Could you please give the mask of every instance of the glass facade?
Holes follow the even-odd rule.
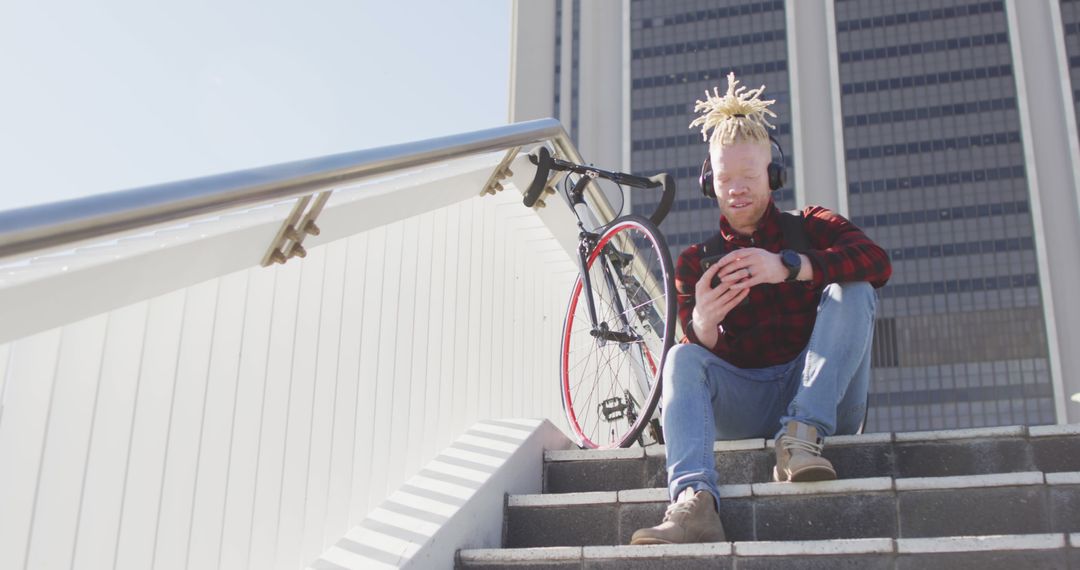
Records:
[[[849,217],[891,254],[894,277],[879,294],[867,431],[892,431],[1054,423],[1055,415],[1029,193],[1004,0],[834,0]],[[788,154],[789,186],[774,195],[780,209],[794,209],[788,61],[784,0],[631,0],[630,5],[631,162],[634,172],[647,176],[663,170],[676,176],[679,198],[662,227],[674,255],[712,235],[717,229],[717,206],[699,192],[698,175],[707,150],[699,131],[688,129],[695,101],[715,86],[726,88],[725,75],[732,70],[750,89],[765,83],[767,98],[776,99],[776,137]],[[1060,0],[1075,98],[1080,109],[1080,0]],[[633,190],[633,211],[648,216],[659,199],[653,192]]]
[[[794,209],[791,140],[784,2],[780,0],[745,0],[664,2],[657,0],[636,0],[630,3],[631,47],[631,162],[634,172],[648,176],[664,170],[675,177],[679,196],[662,227],[674,257],[688,246],[702,241],[717,231],[719,214],[716,201],[702,196],[697,178],[708,150],[699,129],[687,128],[695,117],[694,103],[715,87],[726,90],[726,75],[734,70],[741,83],[751,89],[766,84],[765,98],[775,99],[776,130],[771,132],[785,150],[789,172],[789,185],[773,194],[781,209]],[[660,198],[653,192],[635,190],[631,192],[634,213],[652,214]]]
[[[579,117],[579,72],[580,36],[581,0],[571,0],[570,5],[571,31],[572,37],[569,43],[571,66],[571,89],[570,116],[568,134],[576,144],[578,135]],[[562,0],[555,0],[555,57],[554,82],[555,90],[553,102],[554,118],[562,120],[560,108],[561,99],[563,95],[561,87],[562,69],[562,52],[564,45],[562,34],[563,18],[568,16],[564,13]]]
[[[1060,6],[1066,51],[1076,113],[1080,116],[1080,0],[1060,0]]]
[[[578,139],[579,117],[580,51],[580,31],[581,9],[581,0],[572,0],[572,37],[571,64],[572,68],[571,93],[571,117],[569,134],[576,143]]]
[[[874,0],[835,0],[835,10],[850,218],[891,254],[895,276],[881,292],[876,328],[868,431],[895,431],[1001,425],[1052,423],[1055,418],[1024,157],[1004,1],[904,0],[885,3]]]
[[[560,119],[561,85],[562,37],[562,21],[563,13],[561,0],[556,0],[555,30],[554,77],[553,118]]]

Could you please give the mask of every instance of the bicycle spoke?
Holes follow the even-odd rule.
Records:
[[[608,384],[608,392],[607,397],[610,398],[613,394],[614,388],[619,380],[619,371],[612,368],[612,362],[614,359],[614,357],[610,357],[604,362],[605,366],[612,374],[611,379],[612,377],[613,382]],[[619,368],[621,369],[621,365]]]
[[[573,394],[573,398],[577,399],[579,394],[581,393],[581,386],[586,385],[591,385],[596,383],[594,382],[586,384],[585,382],[580,382],[579,384],[578,382],[578,387]],[[584,409],[589,409],[587,408],[581,408]]]
[[[599,391],[600,387],[598,382],[593,382],[592,385],[594,389],[590,397],[590,401],[586,403],[587,408],[591,413],[595,407],[599,405],[601,401]],[[600,412],[596,410],[594,424],[594,430],[589,433],[594,433],[597,437],[591,438],[595,440],[598,439],[600,423]],[[596,401],[590,405],[592,400],[592,396],[596,396]]]
[[[606,394],[601,398],[599,391],[592,391],[581,407],[582,410],[587,410],[589,414],[593,413],[594,409],[599,406],[602,400],[617,396],[622,396],[627,387],[622,383],[623,375],[627,363],[625,353],[612,344],[606,347],[607,353],[596,362],[595,371],[596,377],[590,387],[596,390],[602,389],[599,378],[606,370],[612,382],[606,385]],[[601,423],[601,413],[597,411],[592,425],[593,429],[586,432],[596,436],[589,438],[594,440],[601,435],[606,435],[600,433]],[[595,395],[597,400],[592,400]]]
[[[587,360],[591,357],[591,353],[587,353],[572,364],[568,364],[568,370],[573,371],[577,369]],[[648,342],[643,338],[642,339],[625,342],[619,342],[616,344],[639,345],[644,345]],[[616,341],[607,341],[610,343],[616,343]]]
[[[595,406],[599,406],[603,400],[611,397],[611,389],[609,387],[607,396],[601,397],[599,391],[600,387],[599,382],[592,382],[592,386],[598,390],[594,394],[597,398],[595,403],[587,408],[591,411]],[[610,355],[604,360],[602,365],[598,366],[598,369],[603,368],[611,369],[611,362],[614,358],[614,355]],[[597,411],[594,425],[596,429],[596,434],[599,435],[599,431],[601,418],[601,413]],[[588,405],[589,401],[585,404]]]
[[[625,311],[624,311],[618,315],[628,315],[630,312],[642,307],[652,304],[661,297],[654,297],[638,305],[631,307]]]
[[[579,383],[577,388],[573,396],[573,400],[571,401],[576,401],[579,393],[580,393],[580,390],[581,386],[585,385],[585,382],[580,382],[582,383]],[[587,358],[591,359],[594,354],[592,351],[587,354]]]

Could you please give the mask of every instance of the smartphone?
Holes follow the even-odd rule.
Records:
[[[711,266],[727,254],[721,254],[712,256],[705,257],[701,260],[701,264],[703,272],[708,270]],[[710,287],[714,288],[718,287],[721,283],[719,275],[713,277]],[[746,296],[739,304],[741,307],[749,304],[750,300],[749,296]]]
[[[724,257],[725,254],[721,254],[717,255],[702,258],[701,263],[703,273],[708,270],[712,265]],[[710,286],[713,288],[719,286],[721,282],[718,275],[713,278]]]
[[[712,265],[724,257],[724,254],[720,254],[718,255],[708,256],[701,259],[702,270],[705,271],[709,269]]]

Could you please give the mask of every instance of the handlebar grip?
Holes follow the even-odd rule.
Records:
[[[540,197],[545,187],[552,162],[552,158],[549,150],[545,146],[540,146],[537,151],[537,157],[530,156],[530,160],[537,165],[537,169],[533,179],[526,192],[523,199],[523,204],[527,207],[532,207]]]
[[[649,178],[649,180],[655,183],[659,183],[663,188],[663,193],[661,201],[656,210],[649,219],[657,226],[659,226],[670,210],[675,198],[675,180],[671,175],[665,172],[662,172]]]

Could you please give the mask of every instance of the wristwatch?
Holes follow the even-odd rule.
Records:
[[[786,282],[792,282],[796,280],[801,268],[801,258],[799,254],[793,250],[785,249],[780,252],[781,262],[787,268],[789,273]]]

